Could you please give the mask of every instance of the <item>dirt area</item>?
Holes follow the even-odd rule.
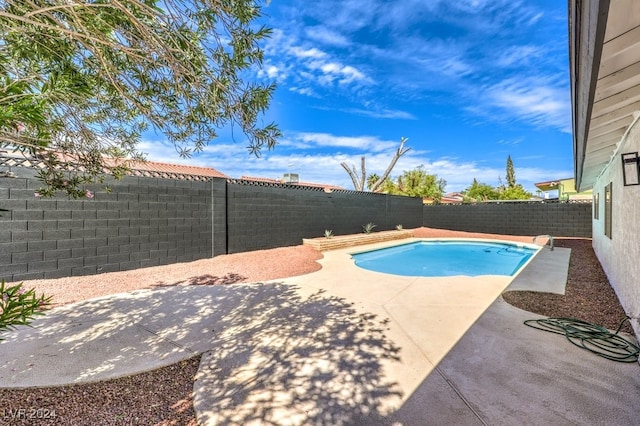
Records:
[[[0,408],[28,408],[55,410],[56,418],[39,424],[107,425],[115,424],[196,425],[192,402],[193,379],[198,367],[200,356],[195,358],[143,374],[96,383],[49,388],[11,389],[0,389]],[[139,289],[171,285],[231,285],[235,283],[261,281],[305,274],[321,269],[316,261],[323,256],[315,250],[299,246],[228,255],[193,262],[83,277],[27,281],[26,285],[53,297],[57,306],[100,296]],[[560,239],[555,240],[557,247],[568,247],[572,249],[566,295],[558,295],[530,292],[507,292],[503,296],[508,302],[522,309],[548,316],[574,317],[616,329],[624,313],[594,253],[589,239]],[[531,236],[504,236],[420,228],[415,230],[416,237],[462,237],[497,238],[531,243]],[[11,424],[35,424],[30,420],[26,421]]]
[[[37,294],[43,293],[53,297],[53,306],[63,305],[102,296],[141,289],[175,285],[222,285],[247,282],[256,282],[306,274],[320,269],[322,267],[315,261],[322,258],[322,254],[308,247],[300,245],[296,246],[218,256],[214,258],[182,263],[78,277],[32,280],[26,282],[25,286],[36,289]]]

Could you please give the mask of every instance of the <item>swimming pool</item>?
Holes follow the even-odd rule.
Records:
[[[420,241],[351,255],[356,265],[362,268],[378,272],[407,276],[423,276],[438,277],[462,275],[469,276],[492,275],[513,276],[538,250],[521,245],[497,242],[483,242],[463,240],[455,241]]]

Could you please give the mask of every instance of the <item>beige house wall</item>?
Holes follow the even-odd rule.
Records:
[[[630,186],[623,186],[622,162],[620,154],[629,152],[640,151],[640,124],[637,120],[629,131],[615,155],[598,179],[593,189],[594,194],[599,194],[599,219],[593,219],[593,247],[600,262],[627,315],[633,317],[632,324],[635,331],[636,337],[640,338],[640,323],[638,319],[640,315],[640,185]],[[612,182],[612,228],[611,238],[605,235],[605,186]]]
[[[559,194],[559,199],[582,200],[588,200],[592,198],[592,190],[583,191],[578,193],[575,187],[575,179],[564,179],[559,181],[559,185],[560,189]]]

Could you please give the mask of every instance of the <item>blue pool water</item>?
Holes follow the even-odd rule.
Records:
[[[358,267],[374,271],[405,276],[424,276],[437,277],[461,275],[469,276],[490,275],[501,275],[510,276],[515,274],[537,250],[506,243],[459,241],[420,241],[413,243],[351,255]]]

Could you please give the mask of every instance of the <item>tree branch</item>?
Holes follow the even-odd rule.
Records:
[[[412,148],[403,148],[408,138],[402,137],[400,144],[389,165],[382,176],[380,178],[375,184],[373,184],[370,190],[374,193],[388,177],[400,157],[408,152]]]
[[[358,187],[358,181],[357,176],[355,173],[355,167],[352,171],[349,167],[346,162],[341,162],[340,164],[346,171],[349,175],[352,181],[355,190],[359,190]]]

